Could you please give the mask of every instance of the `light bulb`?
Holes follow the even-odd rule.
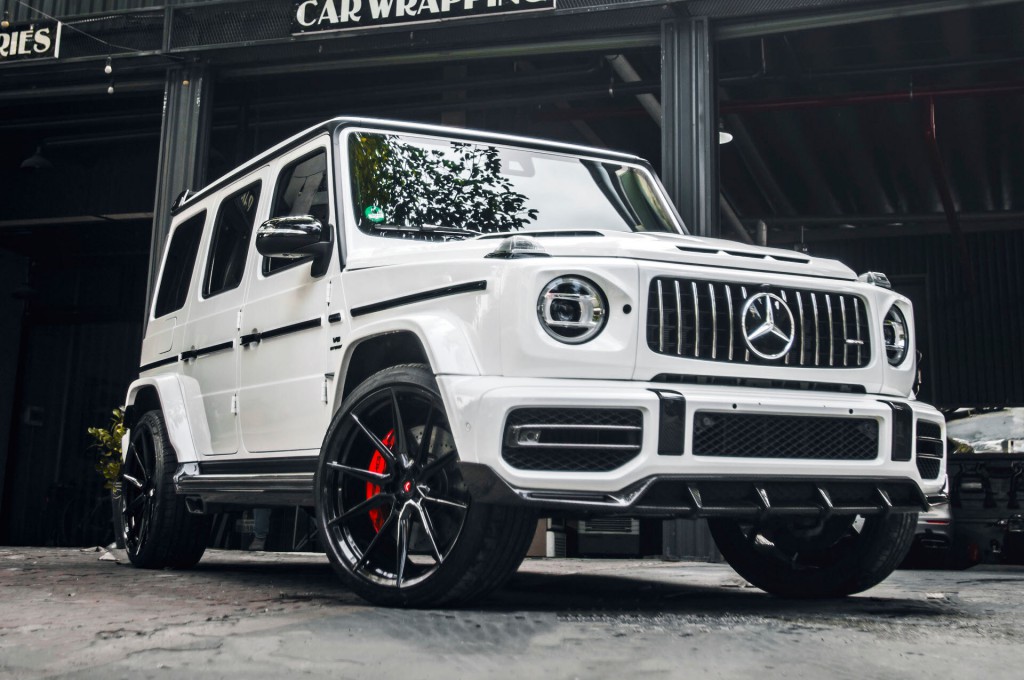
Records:
[[[106,61],[106,63],[104,67],[104,73],[109,76],[112,72],[112,62],[110,58],[108,57]]]
[[[107,93],[111,95],[114,93],[114,86],[112,82],[108,87],[107,89]]]

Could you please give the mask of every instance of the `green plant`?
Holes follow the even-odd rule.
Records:
[[[87,432],[95,440],[91,448],[97,449],[99,453],[95,468],[105,479],[104,487],[111,490],[117,490],[120,480],[121,458],[121,443],[126,431],[124,424],[124,412],[119,407],[112,411],[113,415],[110,424],[107,428],[95,427],[88,428]]]

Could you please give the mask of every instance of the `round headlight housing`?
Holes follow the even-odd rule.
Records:
[[[608,315],[608,303],[603,291],[593,282],[581,276],[563,276],[550,281],[543,289],[538,300],[537,311],[540,324],[549,335],[558,341],[569,344],[582,344],[596,337],[603,329],[606,324]]]
[[[906,359],[909,349],[909,328],[905,316],[896,304],[890,307],[883,321],[883,339],[888,362],[893,366],[898,366]]]

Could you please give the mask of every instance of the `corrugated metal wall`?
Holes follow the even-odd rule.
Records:
[[[0,0],[0,7],[9,12],[10,20],[14,22],[30,21],[41,18],[39,12],[58,18],[108,13],[113,11],[141,9],[186,4],[195,4],[204,0],[28,0],[20,3],[16,0]],[[210,2],[216,2],[221,0],[206,0]]]
[[[923,366],[926,389],[921,396],[943,407],[1024,405],[1024,233],[1022,229],[968,234],[966,240],[976,284],[973,290],[951,237],[943,234],[902,238],[852,240],[811,244],[812,254],[839,258],[859,272],[870,270],[887,272],[898,291],[902,280],[912,283],[915,279],[923,285],[913,286],[925,295],[908,290],[914,300],[919,323],[925,322],[928,336],[919,348],[925,355]]]

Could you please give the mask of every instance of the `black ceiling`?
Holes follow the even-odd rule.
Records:
[[[725,41],[718,44],[719,109],[722,127],[735,135],[735,141],[720,148],[721,189],[746,225],[764,219],[782,239],[778,229],[806,227],[820,233],[851,226],[881,231],[947,223],[950,205],[965,225],[1024,220],[1024,31],[1024,3]]]

